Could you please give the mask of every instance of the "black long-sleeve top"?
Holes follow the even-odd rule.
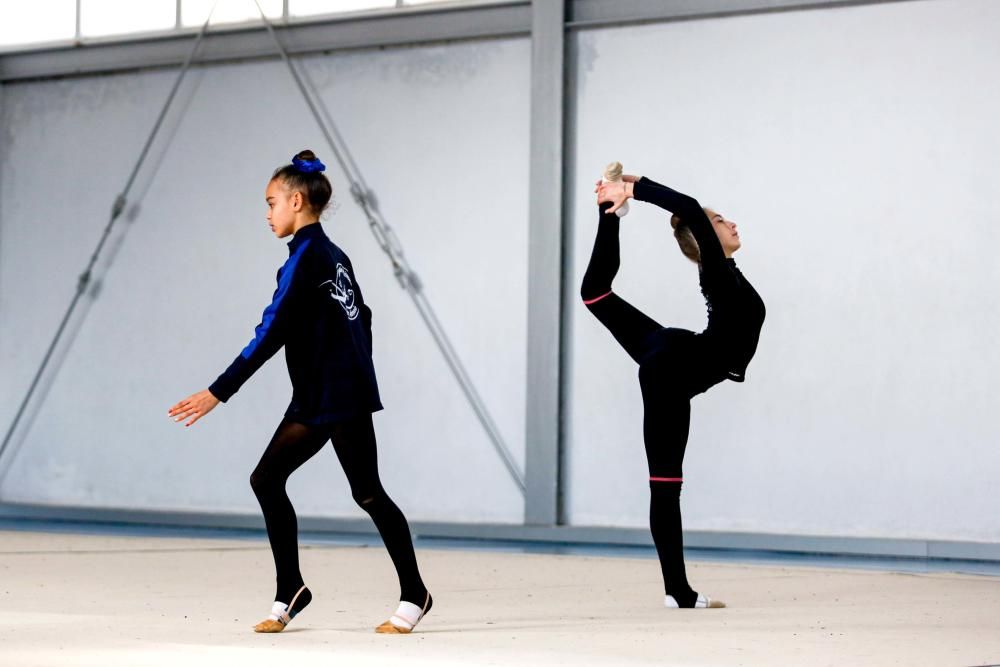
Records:
[[[215,397],[225,402],[272,356],[283,346],[293,390],[291,402],[285,414],[291,419],[308,424],[328,423],[382,409],[372,358],[371,311],[365,303],[350,261],[346,254],[328,238],[318,222],[300,228],[288,245],[289,258],[277,273],[277,287],[271,303],[265,310],[252,340],[208,389]]]
[[[634,184],[633,194],[635,199],[652,203],[677,215],[692,231],[700,249],[700,286],[705,299],[708,312],[708,325],[702,334],[719,342],[719,349],[725,362],[729,379],[742,383],[748,365],[756,351],[766,312],[762,299],[731,258],[727,258],[711,222],[697,200],[644,177]]]

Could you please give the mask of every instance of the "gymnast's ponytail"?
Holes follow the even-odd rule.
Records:
[[[700,249],[692,231],[689,226],[682,221],[678,215],[674,214],[671,218],[670,222],[674,231],[674,235],[683,254],[690,260],[695,263],[700,264],[701,260],[700,253]]]

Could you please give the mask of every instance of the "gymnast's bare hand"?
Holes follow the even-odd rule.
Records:
[[[622,181],[602,183],[597,187],[598,203],[612,202],[613,206],[607,211],[608,214],[613,213],[623,205],[631,195],[632,187],[630,183],[626,183]]]
[[[189,427],[217,406],[220,401],[209,390],[204,390],[191,395],[172,406],[168,412],[168,416],[177,422],[190,418],[184,427]]]

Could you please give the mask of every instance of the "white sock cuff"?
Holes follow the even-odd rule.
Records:
[[[395,613],[390,620],[393,625],[408,630],[412,630],[419,621],[423,611],[421,607],[409,602],[401,601]]]
[[[711,600],[699,592],[694,608],[708,608]],[[680,609],[679,604],[672,595],[666,595],[664,602],[665,607],[675,609]]]
[[[289,606],[284,603],[279,601],[274,601],[271,612],[268,618],[271,620],[277,621],[287,625],[290,620],[290,618],[287,612]]]

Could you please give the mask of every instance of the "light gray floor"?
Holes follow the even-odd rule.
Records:
[[[379,636],[372,629],[392,611],[397,592],[390,562],[381,547],[359,545],[305,545],[302,552],[303,571],[317,599],[280,635],[255,635],[249,628],[269,610],[273,571],[269,550],[263,540],[110,535],[21,531],[0,531],[0,665],[317,665],[593,665],[652,664],[699,665],[980,665],[1000,663],[1000,578],[936,573],[918,574],[777,565],[695,562],[689,568],[694,586],[731,604],[726,610],[668,611],[662,607],[657,563],[651,558],[537,554],[489,550],[419,549],[419,557],[436,601],[434,610],[412,636]]]

